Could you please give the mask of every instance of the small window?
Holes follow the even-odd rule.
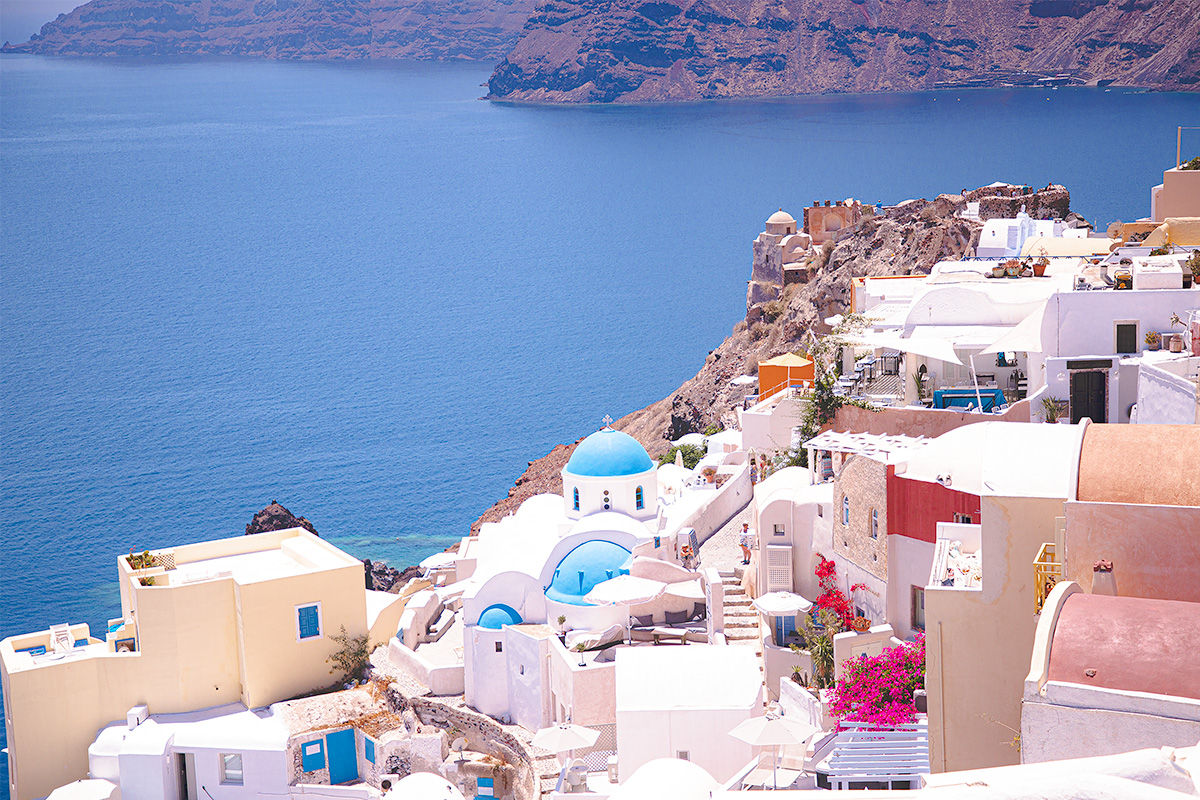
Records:
[[[635,493],[636,509],[640,510],[644,509],[644,492],[642,486],[637,486]]]
[[[685,750],[677,751],[676,758],[680,760],[690,761],[690,751]]]
[[[325,760],[323,742],[322,738],[312,741],[303,743],[301,747],[302,757],[302,770],[305,772],[311,772],[325,768]]]
[[[364,757],[369,763],[376,764],[375,741],[368,737],[364,737]]]
[[[925,592],[923,587],[913,585],[911,588],[911,627],[916,630],[925,630],[925,609],[924,605],[925,597]]]
[[[850,502],[848,496],[843,496],[842,509],[842,525],[847,526],[849,525],[850,515]]]
[[[503,651],[503,646],[501,641],[496,641],[494,647],[495,645],[495,652],[499,653]]]
[[[221,784],[243,785],[243,759],[241,754],[220,754],[221,766]]]
[[[778,524],[774,524],[774,536],[786,536],[785,524]]]
[[[297,640],[302,641],[321,637],[321,624],[320,603],[296,606],[297,620]]]
[[[878,509],[871,509],[870,516],[870,535],[873,540],[878,538]]]
[[[574,488],[573,492],[574,510],[579,512],[580,508],[580,497],[578,488]]]
[[[1138,326],[1137,322],[1117,322],[1115,325],[1115,352],[1119,354],[1129,354],[1139,352],[1139,348],[1137,335],[1138,331]]]
[[[972,515],[964,514],[956,512],[954,515],[954,522],[964,524],[972,524],[973,520]]]

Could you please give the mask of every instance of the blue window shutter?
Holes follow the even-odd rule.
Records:
[[[579,492],[578,488],[575,488],[573,493],[574,505],[574,510],[580,510],[580,501]]]
[[[305,742],[301,745],[302,759],[302,768],[304,772],[310,772],[325,768],[324,742],[321,738],[310,742]]]
[[[319,636],[319,620],[318,609],[315,605],[298,608],[300,638],[305,639]]]
[[[376,763],[375,744],[373,740],[368,737],[364,737],[364,743],[365,757],[367,761],[373,764]]]
[[[638,486],[636,490],[636,508],[640,510],[644,509],[644,494],[643,487]]]

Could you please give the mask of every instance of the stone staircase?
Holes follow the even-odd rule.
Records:
[[[758,613],[753,607],[750,599],[741,585],[743,570],[738,567],[731,570],[719,570],[724,592],[723,612],[724,620],[724,632],[727,642],[732,645],[752,646],[756,653],[761,656],[761,643],[759,631]]]

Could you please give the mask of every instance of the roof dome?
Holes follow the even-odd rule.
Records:
[[[793,224],[797,221],[789,214],[781,209],[773,214],[767,220],[768,223],[784,224]]]
[[[489,629],[499,630],[505,625],[515,625],[523,623],[520,615],[512,608],[503,604],[494,604],[485,609],[480,615],[477,626]]]
[[[565,469],[574,475],[596,477],[612,477],[638,474],[653,469],[653,463],[643,446],[629,435],[607,427],[587,437],[576,448]]]
[[[441,775],[425,772],[417,772],[409,775],[402,779],[383,795],[389,800],[398,800],[402,797],[406,800],[463,800],[464,796],[457,788]]]
[[[545,593],[547,598],[559,602],[575,605],[591,605],[583,599],[597,584],[629,572],[627,562],[632,554],[629,550],[615,543],[603,540],[591,540],[580,544],[573,549],[561,560]]]

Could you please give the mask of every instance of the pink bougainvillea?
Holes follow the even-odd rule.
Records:
[[[855,617],[854,610],[850,601],[837,585],[836,563],[817,552],[820,561],[814,572],[819,580],[821,592],[814,602],[818,609],[827,610],[838,616],[842,629],[849,629]],[[850,587],[850,591],[865,590],[870,591],[866,584],[859,583]]]
[[[840,718],[840,722],[862,722],[883,727],[889,727],[914,722],[917,716],[912,693],[924,686],[925,660],[925,640],[923,634],[918,634],[913,642],[889,649],[874,657],[863,656],[847,662],[844,676],[835,683],[830,702],[830,712]]]

